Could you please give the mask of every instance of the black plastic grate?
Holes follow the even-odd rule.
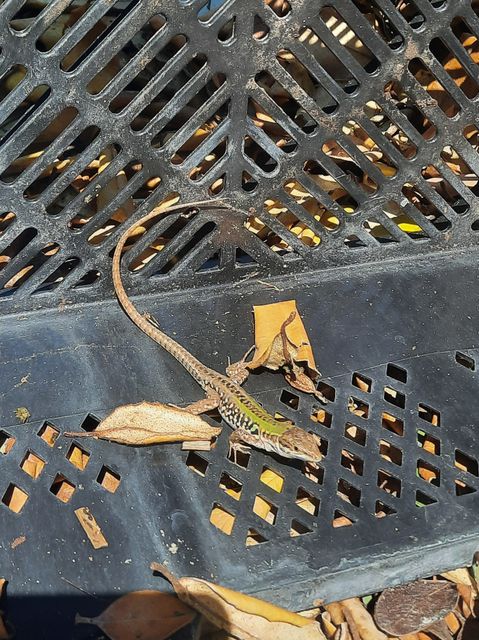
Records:
[[[26,621],[24,597],[58,622],[58,637],[96,637],[91,630],[70,630],[75,613],[102,610],[103,599],[74,600],[81,589],[101,598],[160,584],[147,571],[150,560],[165,558],[176,572],[210,578],[298,610],[318,597],[329,600],[366,592],[468,562],[477,546],[478,463],[476,442],[478,330],[477,269],[479,172],[477,106],[479,91],[479,3],[475,0],[288,0],[50,0],[5,0],[0,3],[0,283],[2,390],[0,396],[0,509],[4,558],[0,575],[10,579],[11,615],[20,637],[53,637],[51,624],[40,633],[38,613]],[[112,250],[125,227],[158,204],[217,196],[243,208],[244,214],[220,209],[170,216],[132,238],[123,264],[129,293],[148,295],[138,305],[209,365],[223,371],[229,355],[235,360],[251,345],[251,305],[296,298],[325,376],[319,387],[330,403],[322,407],[272,374],[252,375],[246,386],[269,409],[320,435],[325,459],[317,472],[257,451],[229,461],[226,429],[213,452],[181,452],[177,446],[134,450],[92,440],[66,440],[64,430],[91,429],[118,404],[150,400],[186,403],[199,398],[199,391],[178,364],[135,330],[115,302],[110,275]],[[88,506],[110,545],[94,552],[80,528],[73,511]],[[32,416],[21,426],[22,408]],[[71,601],[55,604],[59,592]]]

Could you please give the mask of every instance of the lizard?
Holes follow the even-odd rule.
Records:
[[[197,415],[216,408],[224,420],[233,430],[229,439],[230,455],[248,451],[251,446],[261,450],[278,454],[284,458],[293,459],[316,463],[322,459],[317,437],[288,421],[283,422],[276,419],[269,413],[240,386],[248,376],[246,367],[238,366],[242,361],[228,367],[226,376],[206,366],[178,342],[163,332],[150,316],[141,314],[127,295],[121,276],[121,259],[126,242],[135,229],[162,215],[166,215],[182,210],[197,209],[215,206],[213,200],[205,201],[180,204],[165,208],[157,207],[136,221],[124,231],[117,242],[112,261],[112,276],[115,292],[119,302],[123,309],[135,325],[176,359],[205,391],[206,397],[185,407],[184,410]],[[222,203],[229,208],[234,208]]]

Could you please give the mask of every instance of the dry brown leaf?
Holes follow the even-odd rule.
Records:
[[[217,436],[221,431],[221,427],[213,427],[201,418],[181,409],[160,403],[141,402],[137,404],[124,405],[117,408],[110,414],[92,432],[67,432],[63,434],[68,437],[91,437],[103,439],[123,444],[140,446],[160,443],[203,440]]]
[[[387,636],[379,630],[375,623],[373,618],[367,610],[359,598],[352,598],[341,601],[342,609],[350,630],[353,640],[387,640]]]
[[[179,579],[175,578],[164,566],[157,563],[152,563],[151,568],[165,576],[171,583],[180,599],[194,608],[203,615],[212,623],[240,640],[326,640],[317,622],[309,620],[301,615],[285,610],[263,601],[200,579],[187,577]]]
[[[75,514],[92,545],[96,549],[108,547],[108,543],[94,517],[91,513],[88,507],[82,507],[75,510]]]
[[[319,396],[315,384],[320,375],[317,369],[309,339],[294,300],[287,301],[254,307],[255,327],[255,353],[253,359],[246,364],[249,369],[255,369],[262,366],[274,370],[283,369],[285,377],[289,384],[299,390]]]
[[[0,640],[9,640],[11,637],[7,630],[1,614],[0,615]],[[0,596],[1,598],[4,594],[4,593],[7,583],[6,579],[0,578]]]
[[[195,612],[173,595],[151,590],[146,590],[129,593],[114,602],[96,618],[87,618],[77,614],[75,623],[95,624],[112,640],[164,640],[191,622],[195,617]]]
[[[457,588],[454,584],[444,581],[418,580],[414,582],[385,590],[379,597],[375,605],[374,618],[379,627],[391,635],[402,635],[415,633],[428,627],[435,622],[441,620],[456,607],[458,596]]]

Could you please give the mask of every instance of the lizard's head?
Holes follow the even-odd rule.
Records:
[[[298,427],[292,426],[283,433],[279,438],[278,443],[281,453],[284,457],[303,460],[309,462],[318,462],[323,458],[318,445],[319,441],[315,436]]]

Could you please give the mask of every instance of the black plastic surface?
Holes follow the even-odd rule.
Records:
[[[98,637],[92,628],[72,627],[75,611],[90,615],[102,609],[107,599],[135,589],[166,586],[148,570],[151,560],[165,561],[178,575],[196,575],[259,595],[289,608],[307,608],[315,597],[330,600],[363,593],[470,562],[478,543],[477,375],[478,342],[477,193],[479,162],[472,128],[477,114],[473,96],[466,97],[439,63],[437,37],[450,48],[475,82],[477,67],[450,28],[458,15],[479,35],[479,22],[471,2],[414,2],[405,16],[384,0],[371,2],[374,30],[361,0],[317,3],[292,0],[283,17],[259,0],[226,1],[203,22],[197,14],[207,2],[96,2],[48,53],[35,48],[36,39],[70,3],[53,0],[23,33],[10,25],[23,2],[8,0],[0,5],[1,41],[0,76],[17,64],[27,67],[28,77],[0,101],[0,210],[17,214],[12,224],[3,216],[1,288],[0,369],[2,373],[0,441],[0,575],[9,580],[9,618],[21,637]],[[184,201],[207,196],[219,176],[225,176],[223,195],[262,220],[272,233],[253,233],[255,222],[222,210],[199,214],[172,229],[172,219],[158,224],[130,250],[135,259],[161,232],[168,240],[146,267],[124,273],[129,288],[142,310],[151,312],[165,329],[208,365],[224,371],[228,356],[237,360],[252,343],[252,305],[295,298],[319,360],[330,402],[317,422],[310,418],[320,408],[314,400],[287,387],[279,374],[252,375],[245,387],[273,412],[278,412],[322,436],[325,458],[316,481],[306,476],[302,465],[253,451],[246,469],[227,459],[227,428],[212,453],[187,454],[175,446],[134,449],[83,438],[76,443],[90,455],[83,471],[67,460],[72,442],[60,435],[52,448],[37,435],[47,422],[60,432],[88,428],[119,404],[149,400],[186,404],[201,397],[199,388],[173,359],[136,330],[114,301],[110,278],[110,252],[126,223],[114,218],[119,206],[135,193],[128,218],[137,217],[176,190]],[[61,109],[75,105],[78,117],[15,181],[7,179],[13,162]],[[28,197],[30,186],[75,136],[92,124],[99,128],[98,138],[32,199]],[[204,54],[206,63],[195,77],[180,76],[178,91],[143,131],[132,130],[133,119],[194,55]],[[317,13],[333,5],[370,50],[364,68],[336,38]],[[353,79],[330,78],[298,36],[309,25],[349,69]],[[451,118],[413,78],[410,62],[419,58],[432,69],[460,110]],[[383,175],[349,139],[346,125],[354,118],[390,158],[395,176]],[[79,195],[67,202],[56,198],[101,149],[110,147],[113,160]],[[417,153],[407,158],[388,141],[366,106],[373,100],[407,135]],[[274,144],[248,115],[248,96],[261,103],[292,140],[285,151]],[[345,210],[302,169],[312,159],[358,203],[354,214]],[[109,10],[110,25],[68,74],[59,65],[71,48]],[[334,231],[286,193],[284,185],[296,179],[305,185],[312,199],[338,218]],[[274,56],[282,49],[293,51],[316,80],[314,96],[307,94]],[[125,112],[112,113],[110,100],[157,54],[145,73],[153,74]],[[129,61],[97,96],[84,87],[123,45]],[[88,505],[110,544],[95,552],[80,528],[73,510]],[[219,110],[211,135],[179,166],[170,159],[227,99],[228,111]],[[297,100],[297,114],[286,114],[258,84],[266,70]],[[93,212],[88,206],[131,159],[143,166],[127,170],[128,184],[120,194]],[[200,95],[188,120],[159,148],[150,143],[194,95]],[[427,165],[436,165],[456,191],[457,199],[448,202],[420,176]],[[227,150],[202,179],[191,181],[191,170],[224,139]],[[470,172],[464,182],[440,157],[449,154],[451,144],[468,164]],[[185,34],[188,45],[165,65],[160,53],[171,35]],[[230,536],[218,530],[209,520],[215,504],[235,519]],[[163,13],[167,26],[142,49],[148,18]],[[335,162],[322,145],[333,137],[356,162]],[[12,483],[29,496],[18,515],[5,504]],[[21,466],[30,451],[46,463],[38,479],[32,479]],[[268,213],[262,202],[281,199],[298,222]],[[43,82],[52,90],[29,111],[23,98]],[[214,73],[224,73],[227,82],[213,95],[199,93]],[[285,478],[279,493],[260,480],[265,467]],[[430,202],[417,209],[406,195],[412,183]],[[73,489],[67,503],[58,499],[58,473]],[[409,97],[395,103],[387,86],[398,80]],[[254,513],[256,496],[272,505],[267,520]],[[155,175],[163,179],[149,197],[138,187]],[[255,14],[265,23],[269,37],[254,39]],[[101,485],[105,471],[120,481],[114,494]],[[26,116],[5,134],[12,112],[23,107]],[[303,229],[311,229],[322,242],[311,249]],[[378,186],[367,193],[359,184],[366,173]],[[254,138],[264,151],[251,160],[249,138]],[[32,415],[22,426],[14,416],[20,406]],[[98,243],[91,237],[112,218],[111,227]],[[231,481],[241,492],[238,500],[223,489]],[[234,32],[229,40],[219,29],[233,20]],[[421,132],[426,117],[436,134]],[[325,89],[337,107],[325,102]]]

